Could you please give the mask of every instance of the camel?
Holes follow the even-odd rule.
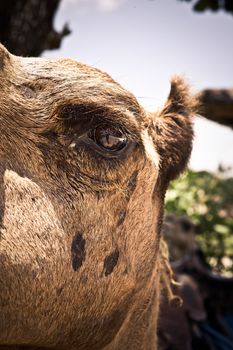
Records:
[[[193,135],[192,123],[196,103],[182,77],[174,77],[171,83],[171,90],[165,106],[154,113],[146,112],[133,95],[118,84],[108,75],[99,70],[69,59],[24,58],[11,55],[5,47],[0,45],[0,208],[0,349],[18,350],[22,349],[107,350],[153,350],[157,349],[156,330],[161,290],[161,280],[165,278],[165,260],[160,242],[164,197],[169,182],[180,174],[186,166],[191,152]]]

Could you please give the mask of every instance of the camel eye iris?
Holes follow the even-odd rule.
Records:
[[[90,132],[89,136],[97,145],[106,150],[111,151],[119,151],[123,149],[127,144],[127,138],[124,132],[119,128],[113,126],[105,125],[100,125]]]

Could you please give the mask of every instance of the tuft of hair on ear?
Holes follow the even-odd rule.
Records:
[[[162,113],[166,115],[171,113],[180,114],[184,116],[189,116],[198,112],[199,104],[197,95],[195,96],[191,93],[190,88],[190,87],[184,79],[180,76],[175,76],[171,79],[171,83],[170,92],[167,101]]]
[[[175,76],[171,81],[171,87],[169,95],[164,107],[157,113],[153,114],[154,137],[154,143],[160,158],[160,169],[161,175],[166,183],[175,178],[184,170],[187,165],[192,150],[193,132],[193,118],[198,109],[198,98],[192,94],[188,85],[183,78],[179,76]]]

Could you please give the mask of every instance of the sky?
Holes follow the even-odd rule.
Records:
[[[194,92],[207,88],[224,88],[233,87],[233,47],[232,43],[233,27],[233,16],[222,12],[215,13],[207,12],[200,14],[194,13],[189,2],[175,0],[62,0],[56,16],[54,25],[57,30],[61,30],[64,23],[68,23],[72,33],[64,39],[60,50],[46,51],[43,57],[69,57],[101,69],[109,74],[122,85],[133,93],[144,107],[152,112],[163,105],[169,92],[171,77],[175,74],[180,74],[186,77]],[[203,170],[216,171],[219,164],[233,167],[233,131],[228,128],[201,118],[195,118],[195,138],[193,151],[190,162],[190,167],[196,170]]]

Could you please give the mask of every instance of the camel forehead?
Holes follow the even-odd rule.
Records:
[[[33,77],[54,79],[57,81],[62,81],[65,79],[71,85],[74,81],[82,79],[87,80],[93,80],[108,84],[119,85],[107,74],[98,69],[68,58],[64,59],[54,59],[26,57],[11,56],[13,63],[17,63],[19,68],[29,77]]]
[[[145,122],[146,114],[133,95],[116,82],[107,74],[97,69],[69,59],[24,58],[10,55],[9,58],[0,74],[3,78],[4,83],[2,87],[4,90],[0,94],[4,99],[4,94],[10,95],[17,103],[30,112],[43,114],[47,117],[49,113],[55,113],[65,106],[75,105],[77,108],[85,106],[85,115],[97,111],[108,116],[109,121],[113,120],[122,123],[124,127],[133,126],[133,131],[141,131]]]
[[[114,102],[120,101],[123,104],[133,107],[136,112],[140,113],[141,109],[135,97],[129,92],[116,82],[106,73],[98,69],[70,59],[55,59],[33,58],[27,58],[11,56],[13,65],[17,65],[17,71],[22,73],[17,75],[21,78],[26,78],[29,83],[30,79],[32,82],[49,80],[50,84],[48,86],[49,90],[52,86],[53,81],[60,89],[69,88],[70,90],[66,92],[70,94],[74,92],[78,93],[80,97],[87,95],[94,100],[97,95],[100,100],[102,94],[114,100]]]

